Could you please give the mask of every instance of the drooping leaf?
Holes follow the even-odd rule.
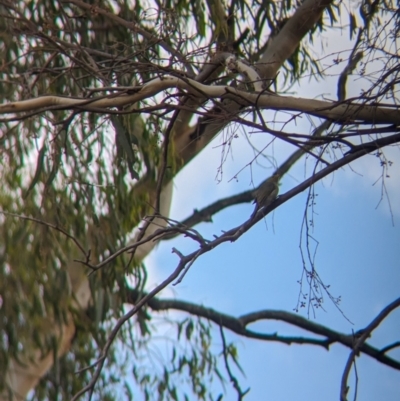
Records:
[[[40,149],[39,154],[37,159],[37,163],[35,173],[30,185],[29,186],[24,196],[25,200],[29,195],[29,194],[38,182],[42,173],[44,169],[44,159],[46,152],[47,148],[46,144],[43,144],[42,148]]]

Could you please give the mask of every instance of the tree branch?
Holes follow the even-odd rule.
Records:
[[[266,341],[280,342],[288,345],[295,344],[304,344],[317,345],[329,350],[330,345],[334,343],[339,343],[347,347],[352,349],[354,345],[354,338],[353,334],[344,334],[308,320],[297,314],[278,310],[263,310],[236,317],[219,312],[212,308],[209,308],[181,300],[152,298],[147,302],[147,306],[154,311],[176,310],[188,313],[191,315],[204,318],[237,334],[244,337]],[[268,334],[257,332],[247,329],[247,325],[262,320],[275,320],[287,323],[314,334],[326,337],[323,339],[291,336],[289,337],[276,334]],[[382,354],[381,351],[367,344],[363,344],[359,350],[380,362],[397,370],[400,370],[400,362]],[[136,304],[139,294],[137,290],[128,290],[127,303]]]
[[[291,56],[298,46],[300,42],[307,33],[314,28],[316,23],[321,17],[323,10],[332,3],[332,0],[305,0],[302,4],[296,11],[292,17],[287,21],[278,34],[271,42],[257,64],[261,71],[262,78],[270,79],[274,79],[278,70],[285,61]]]
[[[400,306],[400,298],[397,299],[385,307],[367,327],[361,331],[361,335],[353,342],[352,347],[352,351],[350,354],[344,369],[341,382],[340,397],[340,401],[347,401],[347,394],[349,389],[347,385],[347,382],[351,367],[355,361],[355,357],[358,355],[359,351],[363,351],[364,345],[367,338],[371,336],[372,331],[376,329],[387,316],[395,309]]]
[[[95,5],[87,3],[83,1],[79,0],[65,0],[61,2],[67,4],[69,3],[74,4],[79,7],[93,14],[100,14],[122,26],[129,29],[134,32],[138,33],[148,40],[160,46],[169,53],[177,58],[181,62],[185,65],[190,76],[193,77],[195,76],[191,63],[187,61],[185,57],[179,52],[163,40],[158,37],[153,35],[145,30],[138,24],[134,22],[128,21]]]
[[[173,88],[184,90],[193,95],[202,97],[206,95],[211,99],[224,97],[244,106],[252,106],[269,109],[302,112],[335,121],[336,123],[347,124],[354,122],[361,122],[365,124],[391,124],[400,125],[400,114],[396,108],[373,106],[347,102],[332,102],[310,99],[282,96],[266,93],[251,93],[228,86],[219,85],[211,86],[205,85],[191,79],[182,78],[169,75],[154,79],[141,86],[137,86],[126,89],[128,94],[116,95],[114,94],[91,99],[72,98],[57,96],[47,96],[0,105],[0,114],[15,113],[44,109],[50,107],[63,110],[76,108],[87,111],[126,106],[155,95],[166,89]]]

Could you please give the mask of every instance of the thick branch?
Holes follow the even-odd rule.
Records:
[[[134,87],[127,89],[128,94],[117,96],[89,99],[78,99],[56,96],[45,96],[33,99],[0,105],[0,114],[11,113],[18,113],[42,109],[48,107],[57,107],[57,109],[67,109],[76,108],[87,111],[118,107],[132,104],[152,96],[168,88],[176,88],[184,90],[193,95],[198,96],[206,95],[210,98],[220,98],[228,95],[231,100],[244,106],[253,106],[275,110],[282,110],[302,112],[332,120],[338,123],[346,124],[354,122],[360,122],[368,124],[391,124],[400,125],[400,112],[395,108],[383,107],[344,102],[339,103],[310,99],[282,96],[266,93],[250,93],[227,86],[208,86],[192,80],[167,75],[152,80],[140,87]]]
[[[219,312],[214,309],[183,301],[171,299],[166,299],[152,298],[147,303],[148,307],[155,311],[169,310],[171,309],[186,312],[194,316],[205,318],[213,322],[217,325],[226,328],[239,335],[249,338],[257,339],[265,341],[274,341],[284,343],[289,345],[293,343],[300,344],[305,344],[318,345],[328,349],[331,344],[338,343],[352,349],[354,345],[354,335],[341,333],[306,319],[296,314],[284,311],[274,310],[263,310],[236,317]],[[247,325],[262,320],[275,320],[282,321],[317,335],[324,336],[324,339],[320,339],[290,336],[292,337],[281,336],[275,333],[271,334],[260,333],[247,329]],[[360,347],[360,351],[372,357],[382,363],[395,369],[400,370],[400,362],[386,356],[379,350],[367,344]],[[127,302],[135,304],[140,295],[136,290],[131,290]]]
[[[321,16],[323,9],[333,2],[331,0],[306,0],[297,10],[274,39],[265,52],[257,65],[257,68],[264,79],[273,79],[281,66],[293,53],[302,39],[314,26]],[[182,164],[186,164],[211,142],[211,140],[231,121],[227,118],[213,119],[216,110],[212,110],[211,119],[199,121],[196,125],[180,136],[179,141],[176,147],[178,151],[178,155],[182,160]],[[242,106],[231,101],[229,109],[233,115],[239,112]],[[202,135],[196,135],[196,140],[192,140],[193,133],[199,133]]]
[[[257,65],[260,69],[262,76],[267,79],[274,79],[277,72],[281,66],[294,52],[302,39],[310,30],[314,28],[316,23],[320,19],[324,9],[332,3],[332,0],[306,0],[296,11],[294,15],[288,20],[279,33],[271,42],[263,55]]]

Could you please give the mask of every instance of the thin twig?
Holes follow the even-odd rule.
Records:
[[[72,240],[75,244],[85,256],[86,258],[88,257],[88,253],[86,252],[84,248],[77,239],[62,228],[53,224],[44,221],[39,219],[23,215],[21,215],[4,211],[0,211],[0,213],[6,216],[8,216],[18,218],[24,220],[30,221],[46,226],[59,232],[63,234],[68,238]]]
[[[347,401],[347,395],[349,388],[347,384],[348,377],[352,366],[359,351],[362,346],[365,342],[367,338],[371,335],[372,331],[377,328],[384,319],[395,309],[400,306],[400,298],[397,299],[385,307],[375,318],[362,332],[359,338],[355,339],[354,343],[353,348],[349,356],[346,364],[344,370],[341,381],[340,396],[340,401]]]

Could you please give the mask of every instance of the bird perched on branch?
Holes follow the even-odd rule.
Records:
[[[273,202],[276,198],[278,194],[279,190],[278,184],[280,179],[280,174],[274,174],[268,179],[263,183],[262,183],[260,187],[256,189],[255,194],[255,198],[253,202],[257,204],[251,218],[253,218],[259,210],[267,206]]]

